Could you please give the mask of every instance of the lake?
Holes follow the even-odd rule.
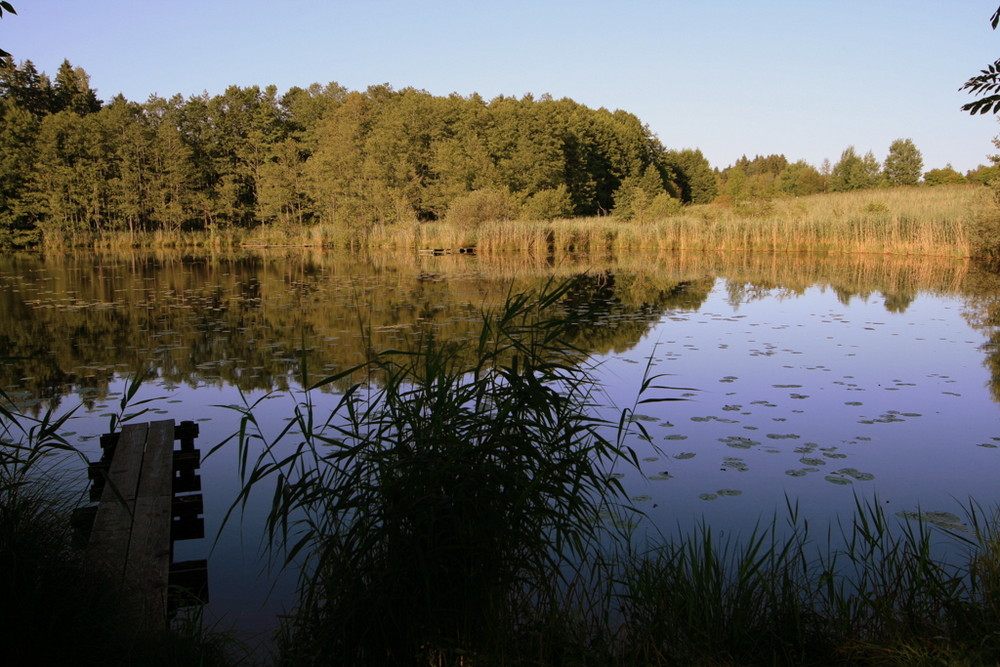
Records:
[[[608,417],[634,404],[648,361],[673,389],[660,394],[687,400],[639,405],[633,418],[647,429],[630,437],[643,470],[621,470],[632,503],[649,517],[636,527],[639,540],[688,529],[703,520],[721,534],[745,533],[793,500],[813,524],[851,516],[856,498],[880,502],[894,515],[927,513],[943,524],[962,525],[961,505],[971,498],[988,507],[1000,503],[995,474],[1000,458],[1000,277],[960,261],[912,258],[782,255],[743,256],[654,254],[623,257],[356,255],[311,249],[269,249],[209,254],[9,254],[0,256],[0,385],[30,414],[54,403],[62,410],[80,406],[71,425],[71,440],[96,459],[98,438],[117,409],[126,376],[146,367],[153,372],[135,400],[153,399],[141,419],[197,420],[202,430],[197,443],[206,452],[238,429],[238,414],[227,406],[262,400],[256,411],[269,435],[278,432],[293,409],[303,357],[313,381],[361,362],[368,344],[377,349],[396,348],[428,328],[449,339],[475,336],[482,310],[497,306],[511,290],[539,289],[549,280],[577,279],[566,306],[584,317],[572,341],[587,350],[605,389]],[[259,497],[213,541],[239,485],[234,447],[227,444],[201,465],[208,539],[178,544],[178,559],[210,556],[210,619],[251,632],[265,632],[290,600],[294,577],[271,572],[263,555],[259,514],[270,500]],[[68,487],[85,485],[83,470],[74,463]],[[320,407],[334,402],[329,391],[316,397]]]

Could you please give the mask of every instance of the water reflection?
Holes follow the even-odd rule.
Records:
[[[623,474],[631,498],[661,530],[703,519],[722,532],[749,527],[790,496],[813,518],[852,509],[854,495],[878,495],[901,513],[954,511],[953,500],[971,495],[988,505],[997,500],[994,477],[1000,441],[996,402],[1000,400],[1000,279],[965,262],[859,257],[676,255],[547,258],[390,255],[358,256],[310,251],[189,256],[179,254],[45,256],[0,255],[0,386],[30,406],[42,399],[84,405],[80,439],[103,432],[97,418],[122,388],[122,375],[152,366],[156,385],[140,397],[161,396],[156,415],[201,421],[206,449],[237,429],[233,412],[215,407],[295,387],[303,352],[316,378],[364,361],[366,348],[399,348],[426,330],[454,339],[478,335],[481,310],[497,306],[512,291],[541,288],[548,280],[575,279],[562,308],[581,317],[572,341],[598,359],[610,406],[632,406],[648,359],[670,385],[696,388],[671,393],[689,401],[646,405],[635,416],[649,437],[632,437],[642,470]],[[264,568],[258,557],[260,530],[247,518],[246,529],[220,539],[211,564],[213,598],[224,616],[257,600],[251,584]],[[235,453],[224,449],[205,462],[207,531],[214,534],[238,488]],[[292,397],[281,395],[262,404],[261,417],[279,427],[295,406]],[[243,626],[269,628],[282,597],[272,607]]]
[[[661,255],[617,259],[567,256],[553,266],[531,257],[488,259],[474,257],[356,256],[308,251],[270,254],[254,253],[191,257],[183,254],[46,256],[25,254],[0,256],[0,386],[55,400],[71,392],[81,392],[86,401],[98,400],[115,375],[152,365],[161,380],[184,385],[229,384],[244,390],[287,388],[297,372],[301,350],[306,350],[316,375],[325,375],[362,362],[367,344],[377,349],[396,347],[414,334],[431,328],[446,338],[475,336],[480,310],[498,305],[511,290],[538,289],[547,280],[580,274],[564,307],[583,317],[574,342],[597,354],[627,352],[669,311],[699,310],[719,277],[725,278],[727,302],[735,309],[758,300],[794,298],[815,285],[832,288],[842,304],[880,294],[887,313],[904,313],[918,293],[955,294],[967,298],[970,323],[992,331],[997,329],[997,279],[959,262],[862,260],[855,257],[816,259],[796,255],[768,256]],[[994,341],[984,348],[996,368]]]

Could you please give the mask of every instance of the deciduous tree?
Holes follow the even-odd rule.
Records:
[[[892,141],[884,165],[884,175],[889,185],[899,186],[904,185],[915,185],[919,180],[922,172],[923,162],[922,155],[910,138],[902,139]]]

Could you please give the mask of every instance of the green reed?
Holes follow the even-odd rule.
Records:
[[[572,319],[550,314],[574,284],[570,281],[535,294],[511,294],[499,310],[483,314],[478,338],[455,342],[442,342],[428,329],[411,349],[374,353],[365,368],[369,378],[346,389],[331,412],[320,416],[307,390],[287,427],[272,439],[264,439],[251,404],[242,408],[242,425],[237,435],[244,485],[239,503],[267,482],[274,485],[267,525],[270,537],[301,570],[299,607],[286,626],[285,653],[290,664],[411,664],[420,657],[448,662],[477,654],[506,656],[511,638],[530,634],[524,621],[560,610],[602,540],[615,540],[603,513],[624,497],[618,478],[610,474],[617,464],[638,465],[633,452],[601,431],[608,425],[592,416],[597,387],[579,352],[565,343]],[[363,369],[353,368],[309,386],[311,392]]]
[[[970,528],[939,530],[915,518],[891,519],[877,500],[858,500],[851,521],[829,529],[822,539],[813,540],[808,522],[800,518],[796,507],[790,503],[786,526],[775,520],[740,538],[718,541],[707,526],[624,563],[622,602],[622,633],[616,660],[621,664],[727,664],[816,665],[839,664],[995,664],[1000,657],[1000,616],[998,612],[998,539],[995,520],[973,502],[965,508]],[[941,560],[940,550],[947,546],[964,548],[964,556]]]

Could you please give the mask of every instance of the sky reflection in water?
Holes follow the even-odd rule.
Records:
[[[959,502],[974,498],[987,507],[1000,501],[993,474],[1000,459],[1000,413],[992,396],[987,344],[994,330],[969,324],[990,321],[995,291],[953,292],[917,284],[903,298],[873,284],[854,297],[819,280],[792,289],[704,268],[667,279],[611,270],[582,287],[576,304],[584,310],[599,302],[602,320],[580,335],[602,350],[593,357],[608,398],[607,416],[632,405],[649,357],[663,384],[694,389],[658,393],[688,400],[637,406],[635,418],[649,431],[649,442],[634,434],[629,441],[642,462],[642,473],[621,469],[628,494],[651,521],[639,527],[639,536],[689,529],[703,518],[720,534],[748,530],[794,499],[814,524],[852,513],[855,496],[878,499],[892,514],[911,510],[960,512]],[[252,261],[206,268],[204,264],[146,266],[141,276],[126,266],[89,276],[86,261],[64,274],[45,264],[7,265],[0,273],[0,315],[15,329],[50,332],[49,342],[37,335],[0,337],[0,357],[49,355],[42,366],[16,368],[23,377],[3,380],[30,408],[39,393],[69,386],[85,404],[73,426],[82,447],[94,453],[134,359],[146,357],[160,368],[160,379],[144,387],[138,398],[158,397],[146,418],[197,419],[202,430],[197,442],[204,453],[237,430],[239,414],[222,406],[252,402],[294,377],[295,351],[305,342],[319,373],[346,366],[359,343],[351,313],[367,313],[384,346],[403,339],[416,323],[430,324],[446,335],[469,335],[480,307],[506,292],[511,281],[467,262],[455,274],[419,266],[364,271]],[[252,499],[243,518],[234,518],[210,552],[211,617],[250,631],[265,631],[290,598],[295,575],[271,576],[264,557],[260,516],[270,503],[263,493]],[[214,536],[239,487],[235,447],[227,445],[203,463],[206,531]],[[256,414],[272,437],[292,412],[294,396],[280,392],[262,402]],[[177,545],[177,559],[205,557],[212,538]],[[231,383],[242,374],[257,377],[240,391]],[[333,395],[316,394],[319,406],[332,405]],[[100,366],[102,353],[114,359]]]

